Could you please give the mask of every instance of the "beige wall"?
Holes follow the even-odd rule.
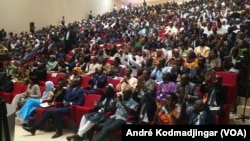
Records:
[[[121,0],[0,0],[0,29],[4,28],[8,32],[18,33],[25,31],[29,31],[29,24],[31,21],[35,22],[36,29],[40,29],[43,27],[50,25],[58,25],[62,16],[65,16],[66,23],[70,22],[79,21],[86,18],[88,15],[91,9],[95,15],[104,13],[112,10],[114,4],[116,4],[118,8],[121,4]]]

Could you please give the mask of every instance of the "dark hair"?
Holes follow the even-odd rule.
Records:
[[[109,87],[106,88],[108,88],[106,92],[106,94],[104,90],[104,94],[101,95],[100,101],[102,101],[106,98],[109,100],[113,98],[115,95],[116,94],[113,86],[110,86],[110,84],[105,85]]]
[[[64,86],[65,85],[69,82],[68,81],[67,79],[63,77],[64,78],[60,78],[57,83],[61,82]]]
[[[176,93],[172,92],[170,92],[169,95],[172,96],[173,101],[176,103],[177,103],[178,99],[178,97]]]
[[[30,74],[29,79],[33,81],[34,84],[38,84],[39,80],[37,76],[33,75],[31,75]]]

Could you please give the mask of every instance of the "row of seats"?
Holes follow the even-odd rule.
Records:
[[[97,101],[100,97],[102,95],[94,94],[83,94],[84,98],[84,101],[82,105],[72,105],[71,108],[71,114],[62,118],[65,120],[70,120],[74,122],[75,124],[75,125],[79,126],[81,119],[83,115],[90,112],[94,110],[93,101]],[[35,121],[37,122],[41,117],[46,110],[47,108],[40,107],[36,109],[35,110]],[[50,108],[54,108],[63,106],[62,103],[56,103],[52,106],[48,108]]]

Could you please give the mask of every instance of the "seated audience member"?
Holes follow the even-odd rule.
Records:
[[[8,92],[12,92],[14,88],[14,82],[12,81],[12,77],[13,76],[10,75],[6,76],[6,81],[4,81],[4,82],[0,87],[0,91]]]
[[[138,75],[138,69],[141,68],[141,62],[142,64],[140,57],[137,52],[137,49],[134,48],[130,48],[128,54],[123,53],[121,60],[122,64],[131,69],[132,70],[131,75],[133,77],[139,76]]]
[[[216,73],[214,72],[208,72],[205,77],[205,79],[203,83],[202,83],[200,87],[200,91],[205,94],[208,94],[209,96],[208,103],[207,103],[208,105],[213,107],[214,106],[218,106],[219,108],[219,110],[214,113],[218,113],[220,117],[220,123],[222,123],[221,118],[222,116],[223,118],[223,106],[226,102],[228,88],[222,85],[222,80],[223,80],[222,76],[214,74]]]
[[[114,59],[114,63],[115,64],[111,65],[110,71],[107,73],[108,77],[112,78],[121,77],[122,77],[123,74],[124,76],[123,71],[123,66],[122,68],[121,64],[122,66],[121,61],[119,57],[115,57]]]
[[[93,57],[89,65],[88,70],[85,74],[86,75],[93,75],[95,73],[96,69],[98,69],[102,67],[102,65],[98,63],[98,58],[97,57]]]
[[[157,49],[154,56],[153,57],[153,63],[156,67],[157,63],[158,65],[161,59],[162,60],[164,58],[164,54],[162,50],[161,49]]]
[[[68,63],[64,61],[66,60],[62,57],[58,57],[57,60],[58,64],[57,71],[59,73],[66,73],[69,69]]]
[[[51,102],[53,105],[53,103],[62,102],[63,102],[64,96],[65,96],[67,87],[65,87],[68,82],[66,78],[60,78],[57,83],[58,85],[53,92],[54,93],[52,99],[48,101]]]
[[[158,85],[156,92],[156,100],[159,102],[166,99],[166,96],[170,93],[175,91],[176,87],[176,83],[172,81],[172,76],[170,72],[165,72],[167,73],[163,73],[162,79],[164,80],[159,84]]]
[[[199,99],[195,100],[191,108],[190,107],[188,111],[186,108],[187,104],[186,106],[187,99],[183,99],[182,104],[180,116],[180,119],[184,121],[184,122],[187,121],[187,124],[190,125],[210,125],[214,123],[214,115],[209,108],[209,105],[207,103],[209,98],[208,95],[206,95],[202,98],[204,99]]]
[[[106,86],[107,82],[107,77],[105,73],[103,72],[103,68],[96,68],[96,70],[94,74],[92,76],[88,83],[92,86],[91,87],[88,91],[88,89],[83,90],[85,94],[86,93],[88,94],[91,93],[96,93],[98,88],[104,88]]]
[[[110,135],[111,135],[117,131],[120,130],[122,125],[126,124],[126,117],[129,115],[135,115],[138,107],[138,103],[137,102],[133,100],[132,96],[133,92],[131,88],[125,88],[122,95],[118,95],[117,98],[116,109],[114,114],[112,115],[107,119],[106,120],[99,134],[96,138],[95,141],[103,141]]]
[[[29,75],[40,76],[38,77],[39,81],[46,81],[47,74],[47,70],[45,64],[43,63],[38,63],[37,66],[38,67],[36,67],[32,70],[31,70]]]
[[[38,107],[39,107],[42,102],[46,100],[52,100],[53,94],[54,96],[53,90],[54,92],[54,85],[52,81],[46,81],[45,86],[45,91],[43,93],[41,98],[29,98],[21,108],[21,109],[16,112],[17,117],[23,124],[27,124],[28,122],[28,118],[32,115],[34,110]]]
[[[128,69],[130,68],[126,69],[124,78],[120,81],[120,82],[116,87],[117,92],[118,90],[117,94],[122,94],[123,90],[126,88],[130,87],[134,93],[134,91],[138,83],[138,79],[134,77],[132,77],[132,69]]]
[[[184,62],[184,66],[189,68],[193,68],[198,66],[198,60],[194,52],[192,51],[194,50],[189,50],[191,51],[188,51],[187,57]]]
[[[179,124],[180,120],[179,122],[181,107],[178,103],[177,105],[178,98],[176,94],[172,92],[170,92],[165,98],[162,102],[157,104],[157,110],[155,114],[155,118],[156,124],[163,125],[174,125]]]
[[[175,59],[175,63],[171,70],[172,80],[175,82],[179,82],[180,80],[180,76],[183,74],[189,74],[190,70],[191,69],[185,66],[184,65],[184,60],[181,58],[179,57]]]
[[[142,74],[138,79],[138,82],[133,95],[133,99],[137,102],[140,103],[141,100],[144,95],[144,94],[148,93],[152,94],[152,97],[155,97],[156,86],[156,82],[151,78],[150,77],[150,70],[146,69],[145,69]]]
[[[33,127],[29,127],[25,126],[22,128],[29,132],[33,135],[35,135],[36,130],[44,126],[48,119],[53,117],[55,121],[55,124],[56,132],[52,137],[52,138],[56,138],[62,136],[63,132],[62,131],[62,117],[70,114],[70,107],[73,105],[82,105],[84,100],[83,94],[83,90],[81,87],[81,81],[82,83],[81,77],[78,77],[71,81],[70,82],[70,86],[67,90],[65,96],[63,100],[63,107],[59,107],[52,109],[47,110],[43,115],[36,125]]]
[[[109,58],[106,57],[104,58],[100,61],[102,65],[103,71],[105,74],[109,74],[107,73],[110,72],[111,68],[111,64],[106,60]]]
[[[53,71],[57,71],[58,69],[58,61],[56,60],[56,56],[54,55],[50,55],[50,57],[47,63],[46,64],[46,68],[48,72]]]
[[[154,69],[151,74],[151,77],[156,81],[154,82],[158,83],[162,82],[162,77],[163,73],[168,72],[172,71],[171,70],[171,68],[166,66],[165,64],[166,62],[166,58],[165,60],[164,58],[160,60],[158,64],[157,63]]]
[[[150,73],[154,70],[155,67],[153,63],[153,58],[151,57],[147,58],[146,57],[145,63],[145,65],[143,61],[142,68],[143,70],[147,69],[151,72]]]
[[[195,84],[196,86],[200,86],[204,80],[205,79],[203,74],[201,72],[201,68],[200,67],[196,67],[195,69],[196,73],[196,75],[189,81]]]
[[[181,75],[181,77],[180,82],[177,82],[175,91],[173,91],[177,94],[178,98],[178,103],[180,103],[184,100],[188,101],[187,102],[187,106],[191,106],[194,102],[195,100],[199,98],[198,95],[197,88],[196,90],[196,85],[193,83],[189,81],[189,78],[187,74],[185,74]]]
[[[40,107],[39,109],[39,113],[35,113],[35,120],[38,121],[42,116],[45,112],[46,111],[52,108],[56,108],[54,107],[62,103],[63,103],[64,95],[65,97],[67,86],[66,88],[67,82],[68,84],[67,78],[60,78],[57,83],[58,84],[54,91],[52,92],[54,93],[51,100],[44,100],[44,102],[48,102],[49,107]],[[54,131],[54,125],[53,123],[49,122],[46,123],[50,123],[52,124],[45,124],[47,125],[43,127],[43,130],[47,131],[53,129]],[[54,120],[50,120],[48,121],[52,121]]]
[[[189,75],[189,76],[191,82],[196,80],[195,76],[198,75],[198,70],[201,76],[205,76],[205,75],[210,69],[210,68],[206,66],[206,58],[202,57],[198,57],[198,66],[193,68],[191,68]]]
[[[83,73],[81,67],[75,67],[72,69],[72,73],[69,77],[69,81],[72,80],[73,80],[78,77],[80,77]]]
[[[105,86],[104,92],[101,96],[101,97],[98,101],[94,101],[94,105],[95,109],[93,112],[83,115],[81,120],[79,128],[76,134],[69,136],[68,136],[65,138],[69,141],[72,139],[74,139],[74,141],[82,141],[84,137],[90,138],[86,136],[90,129],[96,125],[100,125],[100,124],[104,123],[106,114],[108,112],[114,113],[115,107],[115,99],[114,101],[116,94],[115,96],[114,86],[111,84],[109,84]]]
[[[197,57],[201,57],[199,56],[206,58],[208,58],[210,50],[210,48],[209,47],[205,45],[205,41],[202,37],[202,39],[200,39],[199,46],[195,47],[194,50],[195,53]]]
[[[24,64],[20,62],[18,64],[17,62],[18,66],[16,70],[15,76],[13,76],[13,81],[18,83],[22,83],[26,84],[29,78],[29,73],[30,71],[29,66],[28,64]]]
[[[18,106],[22,106],[26,101],[29,98],[40,98],[41,96],[41,94],[40,89],[38,83],[38,78],[34,76],[30,76],[28,83],[29,81],[29,83],[25,92],[18,94],[13,98],[11,105],[12,105],[16,108],[18,108]]]
[[[221,60],[218,56],[216,51],[214,50],[210,50],[208,59],[208,63],[207,66],[212,69],[216,69],[215,70],[221,69],[222,66],[221,61]]]

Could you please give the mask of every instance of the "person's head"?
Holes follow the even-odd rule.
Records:
[[[171,77],[172,79],[171,74],[170,72],[164,72],[162,75],[162,79],[164,82],[168,82],[171,81]]]
[[[183,64],[183,59],[180,57],[179,57],[175,59],[175,65],[178,66],[182,66]]]
[[[114,85],[110,83],[106,85],[104,89],[104,94],[103,92],[104,97],[109,98],[113,98],[115,95]]]
[[[81,75],[82,74],[82,70],[81,67],[74,67],[72,71],[73,74],[76,75]]]
[[[66,86],[66,85],[68,82],[66,78],[60,78],[57,83],[59,88],[61,88],[65,86]]]
[[[232,51],[232,55],[234,58],[238,57],[239,53],[239,49],[237,48],[233,48]]]
[[[101,68],[96,68],[95,73],[95,74],[99,75],[103,74],[104,69],[102,68],[104,67],[99,67]]]
[[[196,56],[193,50],[189,50],[191,51],[188,51],[187,56],[187,58],[192,59],[192,58],[196,58]]]
[[[118,66],[121,65],[121,59],[119,57],[115,57],[114,60],[114,66]]]
[[[198,66],[202,67],[205,66],[206,59],[204,57],[200,56],[199,58],[198,56]]]
[[[180,80],[180,82],[182,86],[186,86],[187,85],[189,81],[189,77],[188,74],[182,74]]]
[[[123,99],[125,100],[131,98],[133,92],[132,89],[133,88],[127,87],[123,90]]]
[[[166,63],[166,59],[165,58],[161,58],[163,59],[160,59],[159,64],[161,67],[164,67]]]
[[[215,50],[210,50],[209,54],[209,58],[212,59],[216,58],[217,56],[217,54]]]
[[[81,86],[82,78],[81,76],[78,76],[73,79],[69,81],[69,87],[73,88],[78,87],[80,87]]]
[[[127,77],[131,77],[132,69],[128,68],[127,68],[125,72],[125,76]]]
[[[145,64],[147,66],[151,66],[153,63],[153,58],[151,57],[149,58],[147,58]]]
[[[202,46],[206,45],[205,44],[205,40],[201,38],[200,41],[199,45]]]
[[[47,92],[54,91],[54,83],[51,81],[46,81],[45,84],[45,91]]]
[[[50,55],[50,56],[49,60],[52,61],[56,61],[56,56],[54,55]]]
[[[135,48],[131,48],[131,53],[133,56],[137,55],[137,52]]]
[[[29,79],[29,84],[33,85],[34,84],[38,84],[39,80],[36,76],[30,76]]]
[[[162,57],[162,50],[161,49],[157,49],[156,52],[156,56],[158,57]]]
[[[201,112],[203,110],[204,104],[202,100],[203,99],[199,99],[195,100],[195,101],[193,105],[195,111],[197,112]]]
[[[144,69],[142,73],[142,77],[146,80],[148,80],[150,77],[151,72],[147,69]]]
[[[172,92],[170,93],[166,96],[165,103],[167,107],[171,107],[169,106],[174,105],[177,103],[178,98],[176,94]]]

